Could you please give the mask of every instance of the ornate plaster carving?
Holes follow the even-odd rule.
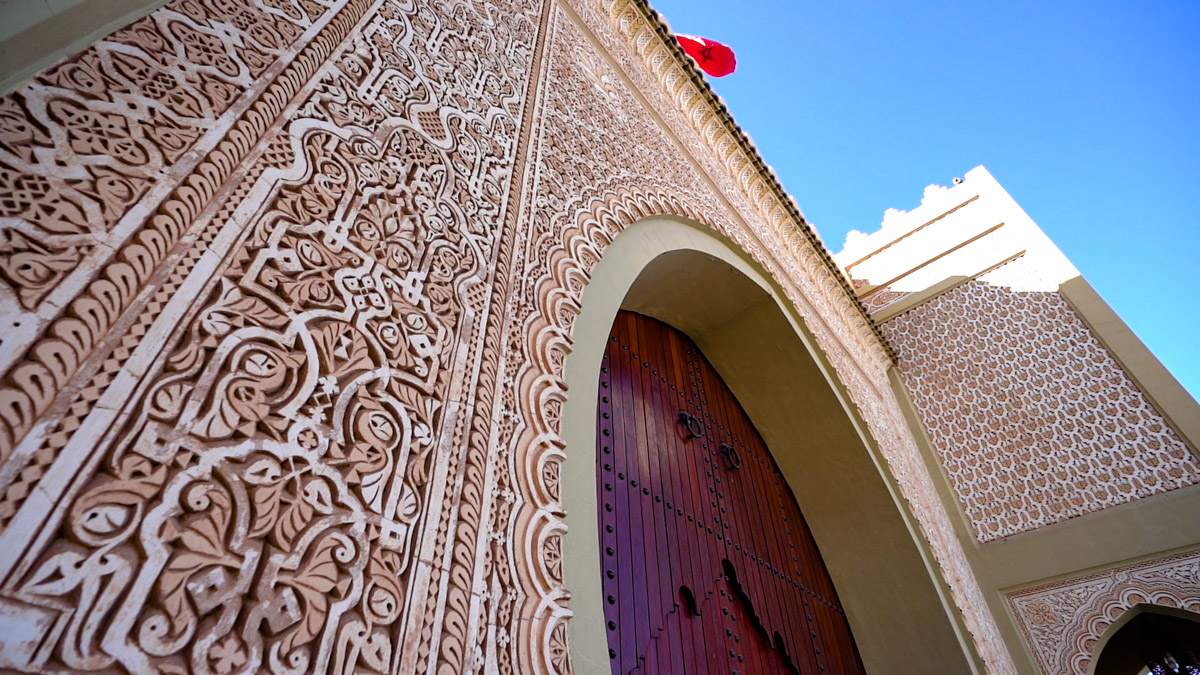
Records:
[[[1098,643],[1110,626],[1132,607],[1143,603],[1200,612],[1200,550],[1135,564],[1008,594],[1007,599],[1026,640],[1044,673],[1086,674]]]
[[[48,316],[49,329],[7,378],[6,521],[1,615],[28,640],[5,642],[3,661],[23,669],[232,672],[251,669],[410,672],[438,666],[459,673],[470,653],[464,639],[470,607],[454,603],[451,561],[465,537],[459,516],[479,509],[463,457],[489,284],[538,28],[535,3],[424,5],[406,2],[263,2],[242,28],[256,32],[287,16],[312,24],[289,35],[285,60],[247,64],[248,37],[231,35],[243,6],[177,1],[59,68],[133,50],[152,32],[172,58],[147,61],[148,77],[185,78],[173,57],[201,65],[199,84],[244,76],[228,89],[248,99],[237,114],[205,122],[217,139],[192,165],[153,172],[142,190],[158,199],[145,209],[122,204],[113,217],[132,221],[125,248],[105,251],[113,259],[87,289],[110,304]],[[86,128],[128,154],[141,147],[132,123],[107,118]],[[45,74],[8,101],[30,101],[44,88]],[[35,138],[16,139],[30,157],[43,156]],[[52,134],[47,141],[82,152],[68,134]],[[19,226],[40,225],[23,210]],[[113,87],[88,81],[103,95]]]
[[[779,283],[850,393],[898,479],[992,671],[1013,669],[888,384],[889,354],[824,250],[676,52],[642,4],[627,2],[344,0],[179,0],[48,71],[0,102],[0,181],[11,198],[1,201],[0,312],[17,326],[5,333],[0,394],[0,617],[8,636],[0,661],[18,669],[185,671],[567,672],[566,621],[571,613],[559,563],[562,365],[588,272],[620,229],[647,215],[675,214],[706,224],[732,241]]]

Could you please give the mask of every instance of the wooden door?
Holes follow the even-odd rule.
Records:
[[[601,367],[597,438],[599,519],[602,579],[609,651],[613,673],[858,673],[863,671],[847,621],[820,555],[795,500],[764,443],[715,370],[685,335],[654,319],[622,310],[617,316]]]

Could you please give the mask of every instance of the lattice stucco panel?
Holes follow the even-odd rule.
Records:
[[[897,351],[904,380],[952,485],[980,541],[992,541],[1109,507],[1200,482],[1200,461],[1062,296],[1047,281],[1037,279],[1035,262],[1021,258],[943,294],[883,324],[884,332]]]

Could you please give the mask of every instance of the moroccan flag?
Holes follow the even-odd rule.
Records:
[[[700,68],[714,77],[721,77],[732,73],[736,66],[736,58],[734,52],[726,45],[704,37],[682,34],[677,34],[677,38],[687,53],[695,59]]]

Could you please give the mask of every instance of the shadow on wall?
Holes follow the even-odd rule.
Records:
[[[1092,675],[1140,675],[1144,673],[1171,675],[1194,675],[1200,672],[1200,614],[1153,605],[1139,604],[1127,611],[1113,627],[1106,641],[1101,641]]]

